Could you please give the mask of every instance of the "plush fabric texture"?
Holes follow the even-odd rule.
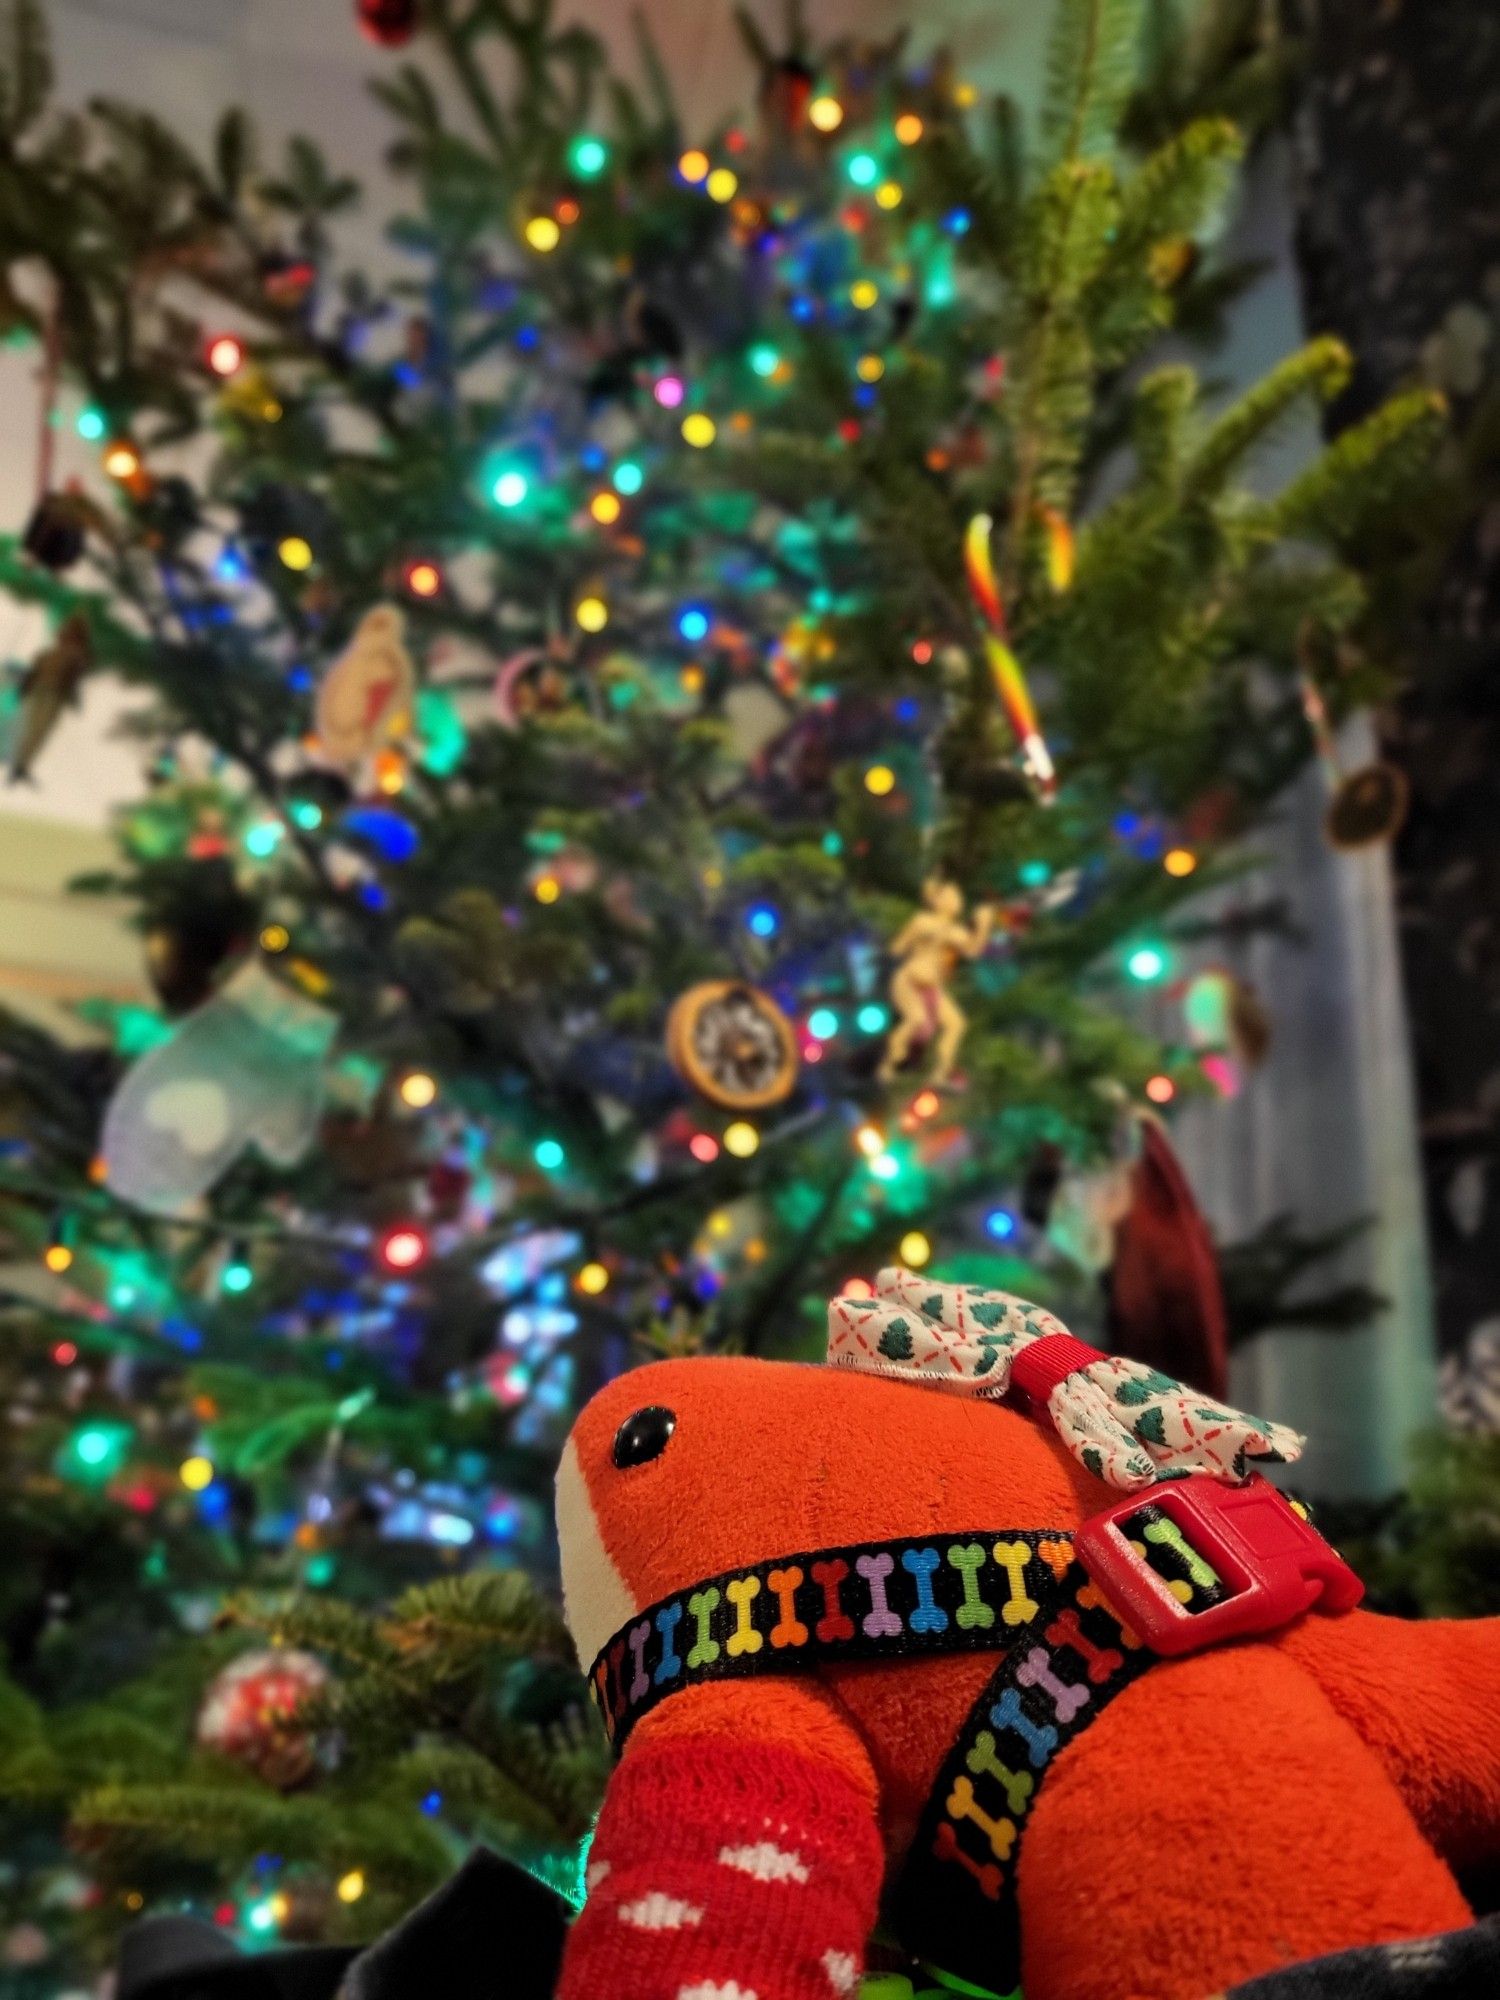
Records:
[[[1464,1924],[1471,1916],[1452,1876],[1424,1839],[1387,1773],[1303,1670],[1268,1647],[1247,1645],[1160,1665],[1124,1693],[1062,1755],[1037,1799],[1020,1861],[1023,1987],[1028,2000],[1182,2000],[1341,1946],[1427,1934]]]
[[[1500,1621],[1415,1627],[1356,1611],[1333,1620],[1311,1614],[1285,1634],[1154,1668],[1060,1755],[1036,1806],[1020,1867],[1026,2000],[1193,2000],[1318,1953],[1459,1928],[1470,1915],[1441,1855],[1473,1862],[1500,1854]],[[564,1531],[564,1576],[574,1634],[609,1635],[624,1597],[635,1611],[700,1578],[794,1550],[971,1528],[1073,1530],[1109,1496],[1051,1433],[1015,1410],[856,1372],[728,1358],[659,1362],[611,1383],[581,1412],[572,1437],[572,1489]],[[884,1857],[898,1864],[945,1755],[995,1662],[975,1653],[702,1686],[645,1716],[611,1782],[600,1836],[649,1857],[663,1845],[715,1879],[720,1828],[632,1775],[659,1763],[669,1739],[692,1737],[692,1758],[738,1801],[736,1773],[786,1755],[857,1824],[869,1918]],[[612,1931],[585,1910],[565,1964],[564,2000],[615,1992],[680,2000],[679,1989],[653,1982],[657,1937]],[[837,1989],[800,1931],[741,1968],[682,1975],[680,1984],[730,1983],[762,2000],[837,2000]],[[672,1409],[677,1426],[659,1457],[620,1470],[611,1455],[619,1425],[647,1404]],[[853,1942],[829,1920],[821,1951],[861,1956],[866,1924]],[[606,1623],[586,1601],[590,1578],[605,1576],[614,1602]],[[643,1880],[637,1894],[688,1897],[682,1883]],[[592,1543],[591,1563],[573,1562],[567,1543],[578,1532]],[[802,1851],[789,1797],[783,1846]],[[573,1969],[573,1952],[587,1953],[588,1978]]]

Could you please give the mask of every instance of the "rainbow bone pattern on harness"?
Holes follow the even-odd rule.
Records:
[[[1119,1498],[1076,1530],[976,1530],[863,1543],[781,1556],[689,1584],[634,1615],[602,1648],[589,1669],[589,1686],[617,1751],[639,1718],[670,1695],[699,1683],[770,1671],[799,1672],[819,1663],[911,1657],[965,1650],[999,1651],[1063,1605],[1058,1628],[1091,1667],[1093,1658],[1064,1599],[1076,1585],[1076,1610],[1097,1611],[1122,1628],[1130,1650],[1143,1645],[1154,1655],[1176,1655],[1234,1638],[1278,1629],[1312,1606],[1339,1612],[1359,1602],[1363,1586],[1293,1505],[1256,1475],[1239,1487],[1212,1480],[1171,1481]]]
[[[1047,1310],[1001,1290],[938,1283],[898,1267],[880,1271],[871,1298],[835,1298],[829,1306],[828,1362],[981,1399],[1001,1397],[1014,1388],[1027,1392],[1079,1463],[1094,1476],[1125,1492],[1138,1491],[1162,1479],[1203,1472],[1219,1479],[1243,1480],[1256,1462],[1286,1462],[1299,1458],[1304,1440],[1298,1433],[1215,1402],[1142,1363],[1101,1353],[1078,1340]]]

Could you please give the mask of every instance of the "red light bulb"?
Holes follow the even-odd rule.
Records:
[[[430,1245],[425,1232],[414,1223],[405,1222],[391,1226],[379,1238],[376,1246],[378,1259],[386,1269],[392,1272],[404,1273],[414,1270],[424,1263],[429,1255]]]
[[[243,343],[233,334],[224,333],[212,336],[207,343],[206,354],[207,363],[212,372],[222,378],[232,377],[244,363],[245,353]]]

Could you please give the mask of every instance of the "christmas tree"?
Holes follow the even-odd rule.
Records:
[[[1144,111],[1142,8],[1128,0],[1060,0],[1043,106],[980,101],[939,51],[813,40],[797,18],[743,22],[753,116],[708,134],[683,130],[655,50],[631,84],[544,0],[363,1],[401,194],[394,279],[345,268],[337,228],[358,190],[305,141],[268,163],[242,115],[226,115],[208,160],[131,106],[55,107],[37,11],[12,9],[0,78],[0,312],[38,355],[45,446],[35,514],[0,550],[0,583],[48,623],[6,694],[10,769],[24,776],[85,674],[112,672],[136,688],[149,782],[119,820],[119,870],[79,888],[131,899],[160,1007],[92,1009],[101,1044],[82,1053],[5,1019],[7,1293],[0,1504],[8,1550],[0,1771],[14,1869],[2,1894],[44,1947],[16,1977],[55,1992],[65,1920],[99,1950],[133,1910],[191,1904],[248,1938],[370,1935],[443,1877],[475,1837],[571,1880],[604,1765],[549,1595],[548,1481],[571,1411],[593,1384],[654,1350],[817,1354],[824,1299],[885,1261],[1008,1286],[1093,1317],[1102,1168],[1119,1170],[1140,1107],[1229,1086],[1258,1038],[1251,1000],[1213,973],[1166,1000],[1210,926],[1190,907],[1313,747],[1307,720],[1367,695],[1383,663],[1360,637],[1359,536],[1421,466],[1439,416],[1424,393],[1388,403],[1271,496],[1245,483],[1254,452],[1297,403],[1339,390],[1350,358],[1321,339],[1236,397],[1213,396],[1170,333],[1207,326],[1231,282],[1214,249],[1241,142],[1225,118]]]

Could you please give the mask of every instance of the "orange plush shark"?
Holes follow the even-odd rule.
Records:
[[[1349,1608],[1359,1585],[1253,1469],[1254,1457],[1293,1457],[1298,1440],[1085,1346],[1024,1302],[887,1272],[872,1300],[834,1302],[832,1368],[701,1357],[653,1364],[610,1383],[580,1414],[559,1469],[558,1510],[568,1619],[621,1754],[590,1850],[589,1894],[566,1953],[559,2000],[843,2000],[854,1994],[880,1907],[927,1961],[999,1993],[1021,1976],[1027,2000],[1193,2000],[1294,1962],[1364,1944],[1431,1936],[1472,1922],[1453,1870],[1500,1856],[1500,1621],[1415,1625]],[[997,1396],[1027,1391],[1051,1426]],[[1115,1559],[1080,1569],[1074,1542]],[[1226,1638],[1184,1637],[1200,1615]]]

